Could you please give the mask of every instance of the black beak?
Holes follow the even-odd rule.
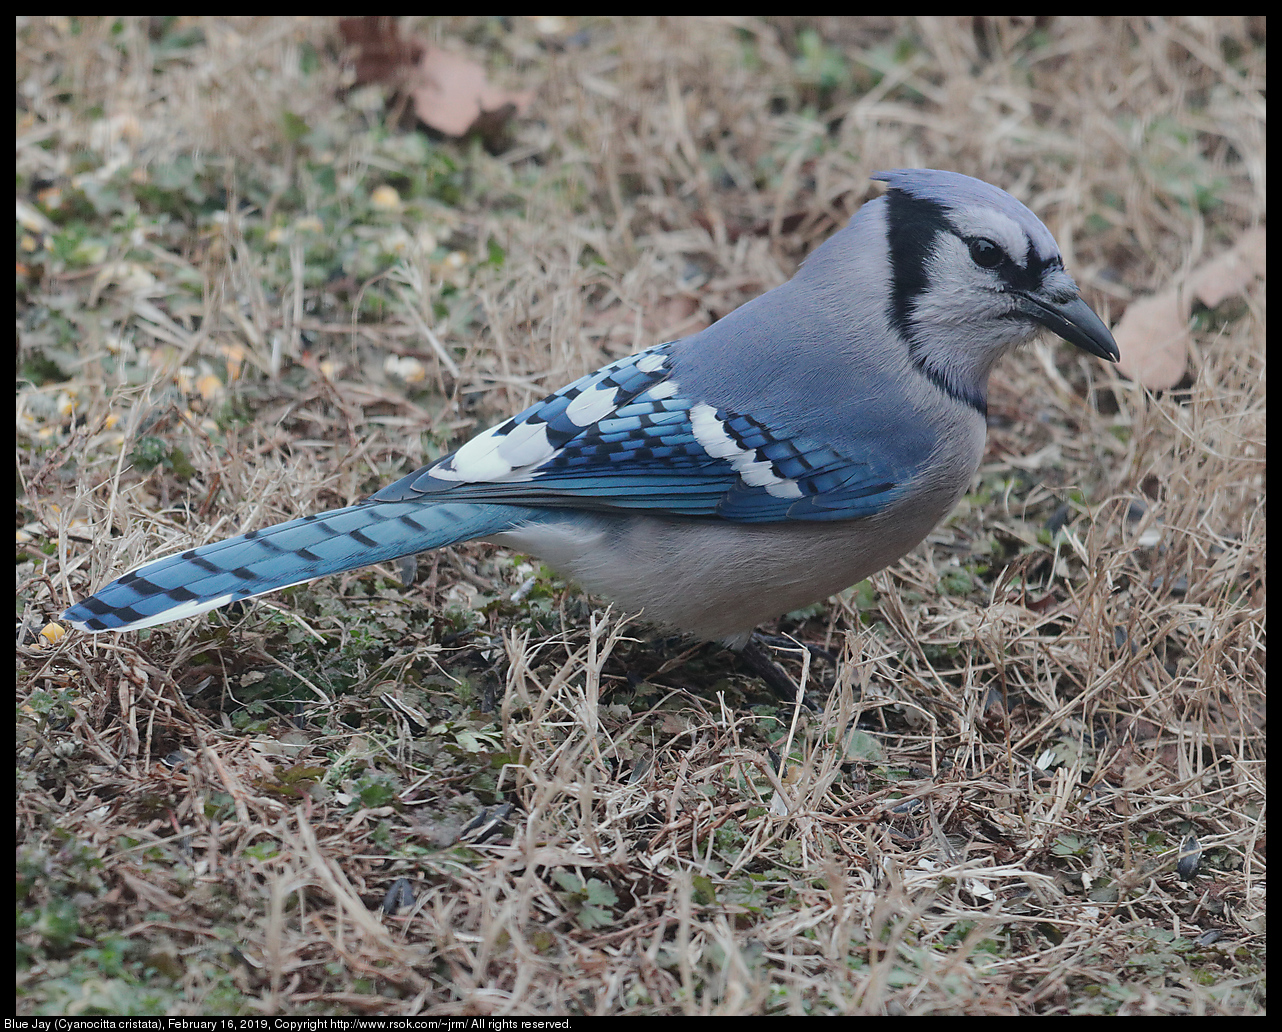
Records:
[[[1116,362],[1120,357],[1120,351],[1109,329],[1092,309],[1078,296],[1067,302],[1055,302],[1037,294],[1020,293],[1021,311],[1036,321],[1078,348],[1102,359]]]

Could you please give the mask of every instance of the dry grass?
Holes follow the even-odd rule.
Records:
[[[1230,244],[1264,217],[1264,23],[1239,20],[436,22],[424,30],[486,62],[501,83],[539,88],[534,108],[499,152],[386,127],[380,97],[344,90],[330,21],[23,19],[18,20],[18,198],[52,221],[20,227],[18,290],[18,1011],[29,1013],[1254,1013],[1264,1009],[1264,290],[1199,317],[1187,388],[1157,397],[1051,342],[1009,358],[993,377],[990,450],[971,495],[926,544],[870,585],[782,622],[787,632],[840,654],[836,667],[784,657],[825,703],[821,713],[778,706],[723,651],[664,640],[530,566],[482,545],[430,555],[408,591],[392,569],[356,572],[265,600],[248,611],[115,638],[71,635],[51,647],[36,635],[71,600],[150,555],[351,501],[608,358],[696,329],[780,281],[869,195],[868,172],[912,163],[961,170],[1014,190],[1045,217],[1092,304],[1112,315]],[[1178,849],[1195,835],[1202,855],[1190,879],[1177,874]]]

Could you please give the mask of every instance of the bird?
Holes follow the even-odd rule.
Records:
[[[965,494],[985,452],[988,380],[998,359],[1045,328],[1101,361],[1118,361],[1119,349],[1108,327],[1082,298],[1050,231],[1027,206],[995,185],[949,170],[899,169],[871,175],[887,187],[806,258],[791,279],[748,302],[701,331],[608,363],[355,504],[176,553],[135,568],[64,611],[64,620],[85,632],[128,631],[177,620],[313,579],[478,538],[536,557],[582,587],[658,624],[744,650],[761,624],[833,594],[896,562],[924,539]]]

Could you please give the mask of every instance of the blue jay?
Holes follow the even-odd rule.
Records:
[[[692,336],[615,361],[565,387],[355,505],[291,521],[153,561],[115,580],[65,612],[64,619],[87,632],[131,630],[179,619],[301,582],[475,538],[538,557],[588,590],[677,629],[743,648],[756,625],[866,579],[916,546],[965,493],[984,453],[988,375],[1001,355],[1045,327],[1094,357],[1116,362],[1120,353],[1108,328],[1081,298],[1050,232],[1026,206],[995,186],[949,171],[906,169],[874,174],[889,187],[807,258],[794,277]]]

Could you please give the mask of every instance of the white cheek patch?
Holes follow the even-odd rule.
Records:
[[[692,406],[689,412],[694,436],[701,446],[713,457],[726,459],[747,485],[764,488],[772,497],[787,498],[800,498],[802,493],[797,481],[779,476],[770,461],[758,458],[757,450],[745,448],[729,433],[710,405],[702,403]]]

